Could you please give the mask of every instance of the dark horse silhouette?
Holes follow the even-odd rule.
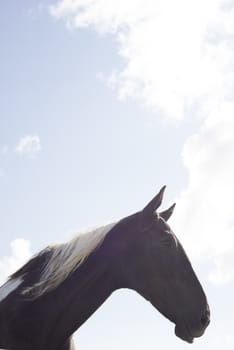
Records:
[[[0,289],[0,348],[15,350],[73,350],[72,335],[114,291],[120,288],[129,288],[136,291],[151,303],[158,311],[175,324],[175,335],[192,344],[194,338],[202,335],[209,323],[210,313],[205,294],[179,241],[166,222],[171,215],[175,205],[160,214],[156,212],[162,201],[165,186],[161,190],[143,210],[123,219],[116,223],[77,237],[69,242],[48,247],[34,257],[20,269],[12,275],[9,279]]]

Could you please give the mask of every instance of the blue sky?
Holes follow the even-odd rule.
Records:
[[[0,200],[1,212],[0,229],[2,241],[0,248],[0,278],[3,282],[8,273],[32,254],[54,241],[67,240],[74,231],[123,217],[142,208],[163,184],[168,185],[164,206],[178,200],[172,226],[188,252],[207,292],[213,311],[212,323],[205,336],[194,343],[193,349],[232,349],[234,342],[232,332],[234,320],[228,314],[233,307],[234,253],[234,238],[232,205],[234,165],[233,160],[234,108],[233,87],[233,1],[207,1],[205,7],[201,1],[191,2],[189,6],[182,0],[176,6],[168,0],[160,7],[157,1],[141,1],[135,6],[132,1],[102,1],[77,1],[62,1],[14,1],[1,3],[0,23],[1,59],[0,63],[1,87],[0,120]],[[181,349],[189,347],[173,335],[173,326],[134,292],[122,291],[113,295],[95,315],[77,332],[76,343],[81,349],[106,348],[132,347],[136,349],[161,347]]]

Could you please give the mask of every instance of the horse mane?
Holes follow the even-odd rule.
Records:
[[[115,223],[111,223],[85,232],[80,233],[67,243],[55,244],[49,246],[34,257],[10,277],[12,279],[23,277],[34,271],[36,266],[38,271],[38,266],[40,266],[41,271],[39,280],[33,285],[25,288],[22,293],[26,296],[35,299],[54,289],[62,283],[71,273],[75,271],[96,248],[101,245],[105,237],[115,225]]]

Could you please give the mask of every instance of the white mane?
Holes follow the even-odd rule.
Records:
[[[32,286],[25,289],[23,293],[28,294],[33,297],[38,297],[46,292],[55,288],[65,280],[68,276],[70,274],[76,270],[83,262],[103,241],[108,232],[115,226],[115,223],[112,223],[105,226],[99,227],[94,229],[87,232],[80,233],[70,241],[66,243],[58,244],[49,246],[51,253],[51,257],[50,257],[38,283]]]

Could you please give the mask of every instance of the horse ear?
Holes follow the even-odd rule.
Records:
[[[176,205],[176,203],[174,203],[171,207],[164,211],[159,214],[161,218],[162,217],[165,221],[169,221],[168,220],[171,216],[173,212]]]
[[[162,202],[164,193],[166,186],[163,186],[159,193],[151,200],[143,210],[142,212],[144,216],[150,216],[154,215],[155,211],[158,209]]]

